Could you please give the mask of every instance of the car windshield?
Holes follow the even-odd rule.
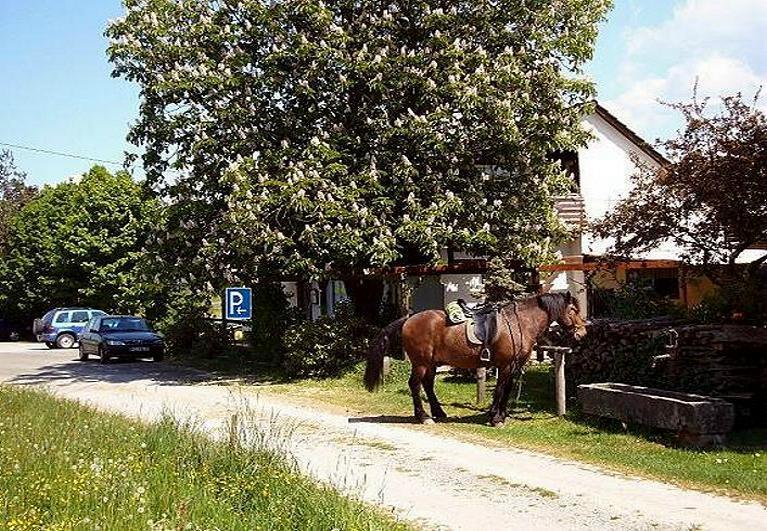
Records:
[[[131,331],[152,331],[145,320],[141,318],[125,317],[120,317],[118,318],[102,318],[100,329],[103,332],[120,331],[124,332]]]

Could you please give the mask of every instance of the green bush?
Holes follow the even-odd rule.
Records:
[[[300,320],[301,313],[300,309],[291,307],[286,294],[281,284],[277,282],[268,283],[264,282],[253,287],[253,308],[252,331],[250,335],[250,355],[253,360],[278,364],[284,350],[285,332]]]
[[[302,321],[293,326],[287,331],[284,342],[282,365],[289,378],[321,378],[339,375],[349,369],[362,358],[370,340],[374,337],[378,330],[354,315],[351,304],[345,303],[338,306],[334,317],[324,316],[315,321]]]
[[[622,283],[618,288],[606,289],[592,286],[592,298],[597,301],[600,309],[598,317],[602,318],[623,319],[627,320],[651,318],[661,316],[679,316],[683,311],[673,300],[657,295],[647,282],[637,281]]]
[[[203,296],[201,304],[192,297],[186,300],[181,297],[176,297],[168,306],[166,314],[157,323],[157,330],[164,334],[167,352],[172,356],[179,357],[196,356],[210,358],[223,350],[225,343],[221,328],[220,323],[210,319],[206,315],[206,307]]]
[[[701,302],[690,309],[689,316],[693,321],[705,324],[734,323],[743,324],[749,324],[758,326],[767,324],[767,283],[755,278],[749,279],[738,279],[726,283],[719,289],[705,297]]]

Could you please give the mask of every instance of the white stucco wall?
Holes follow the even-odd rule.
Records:
[[[629,195],[631,190],[631,177],[636,169],[630,155],[635,152],[643,161],[656,167],[659,164],[643,152],[623,135],[597,114],[593,114],[585,119],[585,125],[591,132],[594,138],[587,146],[579,150],[580,186],[587,218],[589,222],[600,218],[617,204],[619,200]],[[611,243],[607,240],[596,238],[591,233],[585,233],[582,238],[582,254],[603,255]],[[678,251],[673,245],[667,244],[640,257],[647,259],[678,259]]]

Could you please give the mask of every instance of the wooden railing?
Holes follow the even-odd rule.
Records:
[[[561,196],[556,199],[555,208],[560,218],[570,230],[581,230],[585,228],[586,222],[586,218],[584,205],[584,201],[581,195],[577,193],[573,193],[565,196]]]

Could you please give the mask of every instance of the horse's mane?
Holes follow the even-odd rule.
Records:
[[[577,304],[575,300],[568,297],[569,294],[557,293],[544,293],[534,297],[539,307],[544,310],[552,321],[561,316],[570,302]]]

